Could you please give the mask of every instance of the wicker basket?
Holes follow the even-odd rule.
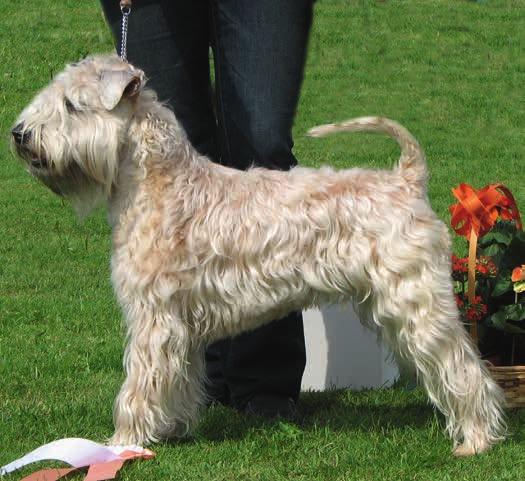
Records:
[[[495,366],[489,365],[488,367],[494,379],[504,391],[507,407],[512,408],[525,407],[525,366]]]

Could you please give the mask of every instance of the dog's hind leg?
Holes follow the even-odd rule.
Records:
[[[161,306],[150,307],[137,303],[134,308],[128,309],[128,337],[124,360],[126,378],[115,402],[114,413],[115,433],[110,442],[117,444],[144,444],[175,436],[186,435],[197,419],[199,409],[204,402],[203,379],[204,371],[203,348],[193,340],[186,325],[169,312],[165,312]]]
[[[435,255],[432,263],[421,260],[412,266],[411,274],[385,276],[377,282],[374,289],[373,312],[375,320],[384,327],[384,335],[398,355],[415,366],[419,379],[433,404],[445,415],[447,430],[454,441],[455,455],[470,455],[484,451],[492,444],[502,439],[505,428],[502,413],[502,394],[480,359],[476,348],[459,321],[459,315],[454,299],[448,259]]]

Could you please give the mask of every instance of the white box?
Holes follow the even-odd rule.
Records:
[[[376,333],[362,326],[352,308],[346,305],[325,307],[320,310],[312,309],[303,312],[307,360],[306,366],[302,381],[302,390],[324,390],[332,388],[350,388],[354,389],[384,387],[391,385],[399,376],[399,371],[395,363],[392,359],[388,347],[378,340]]]

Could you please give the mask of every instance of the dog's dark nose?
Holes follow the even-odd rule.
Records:
[[[30,132],[25,130],[24,129],[24,125],[22,122],[18,124],[12,129],[11,133],[16,143],[20,145],[28,141],[30,136]]]

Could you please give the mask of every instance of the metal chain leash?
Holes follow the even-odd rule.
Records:
[[[127,61],[127,45],[128,23],[128,18],[131,12],[131,8],[132,0],[120,0],[120,7],[122,15],[121,45],[120,50],[120,57],[123,61]]]

